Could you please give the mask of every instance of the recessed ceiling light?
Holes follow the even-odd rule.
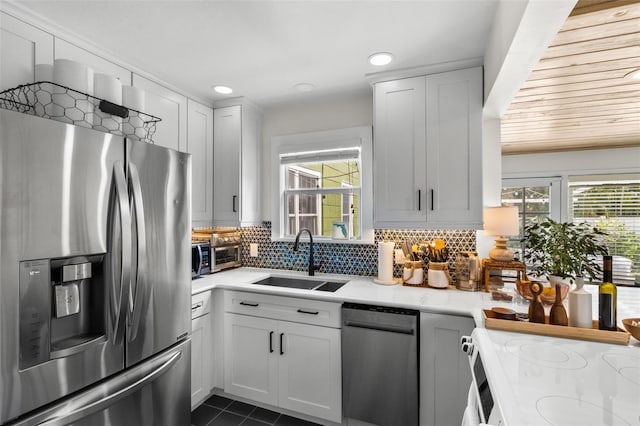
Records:
[[[313,84],[309,83],[298,83],[293,86],[297,91],[302,92],[309,92],[315,89],[315,87]]]
[[[393,60],[393,56],[391,53],[385,52],[379,52],[373,54],[369,57],[369,61],[372,65],[379,66],[383,66],[388,64]]]
[[[217,85],[213,87],[213,89],[214,91],[220,94],[229,94],[233,93],[233,91],[230,87],[219,85]]]

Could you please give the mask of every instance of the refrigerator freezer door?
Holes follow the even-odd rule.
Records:
[[[29,426],[33,425],[62,426],[70,424],[77,426],[138,425],[139,426],[178,426],[190,424],[190,385],[189,381],[190,359],[190,340],[187,340],[144,362],[97,385],[42,410],[29,415],[7,426]]]
[[[119,161],[124,163],[124,140],[114,136],[12,111],[0,110],[0,286],[0,424],[78,390],[119,371],[124,367],[124,344],[116,343],[115,332],[119,316],[110,294],[123,294],[121,287],[108,292],[100,270],[93,270],[91,278],[76,276],[78,286],[94,291],[95,303],[81,308],[80,312],[60,318],[55,317],[54,290],[47,271],[38,269],[45,265],[48,270],[58,258],[85,257],[101,258],[109,249],[110,237],[107,232],[107,223],[117,215],[117,208],[109,201],[114,189],[114,164]],[[73,345],[71,339],[54,341],[54,334],[64,337],[63,326],[78,317],[101,324],[101,336],[79,336],[81,344]],[[37,273],[49,278],[36,280]],[[126,216],[130,210],[126,205],[124,212]],[[41,297],[45,304],[37,304]],[[124,218],[117,217],[118,224]],[[61,328],[56,329],[56,320]]]
[[[130,366],[184,339],[190,332],[191,262],[191,155],[158,146],[127,140],[128,173],[134,240],[132,281],[127,326],[126,366]]]

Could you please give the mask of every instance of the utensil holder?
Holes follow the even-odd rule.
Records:
[[[424,280],[423,261],[419,260],[420,261],[405,261],[403,271],[403,283],[407,284],[416,285],[421,285]]]
[[[430,262],[428,272],[428,286],[436,288],[446,288],[450,285],[452,281],[448,269],[448,264],[445,262]]]

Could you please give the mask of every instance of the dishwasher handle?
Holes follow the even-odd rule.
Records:
[[[411,335],[415,335],[415,329],[412,327],[401,327],[390,325],[376,324],[346,320],[345,322],[345,326],[381,331],[403,334]]]

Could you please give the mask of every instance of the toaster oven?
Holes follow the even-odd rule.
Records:
[[[192,233],[192,239],[195,241],[207,241],[210,245],[210,272],[214,273],[226,269],[241,266],[241,234],[238,228],[208,228],[206,229],[200,229]]]

